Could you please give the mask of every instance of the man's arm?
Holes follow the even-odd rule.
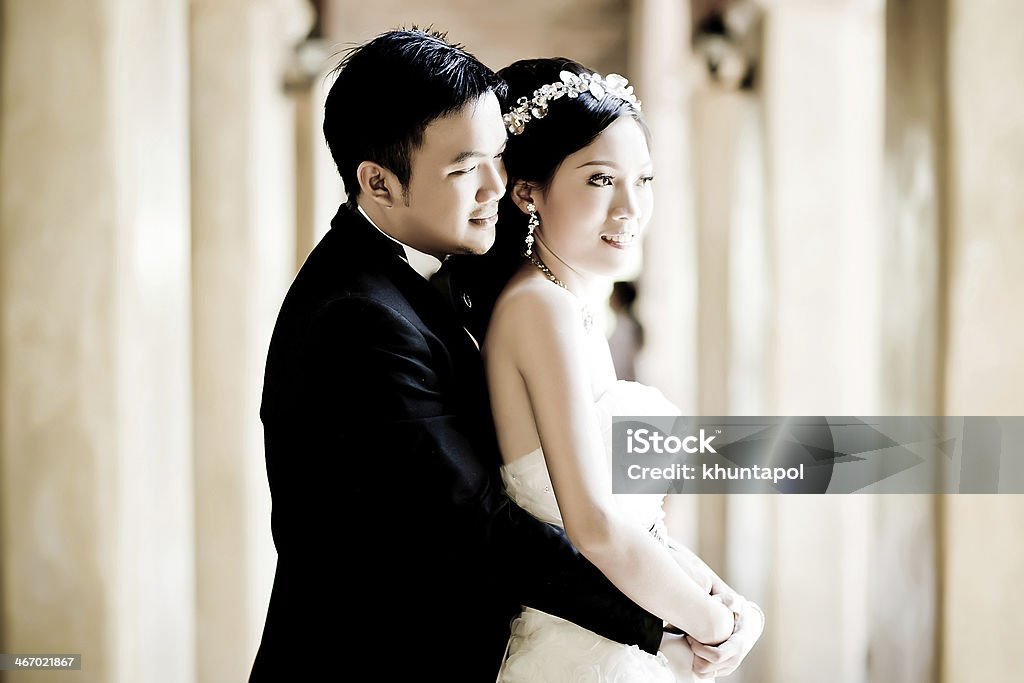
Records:
[[[418,329],[396,311],[370,299],[356,297],[336,300],[319,311],[309,330],[301,368],[313,386],[321,421],[332,415],[359,415],[366,429],[374,431],[374,450],[394,459],[392,465],[411,481],[430,482],[415,493],[435,515],[448,536],[457,537],[468,554],[480,558],[481,571],[501,572],[503,580],[510,582],[524,603],[562,617],[612,639],[655,652],[661,636],[661,622],[628,599],[570,544],[561,529],[539,521],[509,501],[493,468],[482,464],[493,460],[475,453],[466,425],[448,385],[452,378],[439,376],[430,346]]]

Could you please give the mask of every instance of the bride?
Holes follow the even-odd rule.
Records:
[[[563,527],[573,544],[629,598],[668,624],[658,656],[608,640],[577,625],[527,606],[515,621],[499,680],[503,683],[591,681],[689,681],[732,673],[764,629],[761,609],[740,597],[691,552],[671,542],[665,530],[661,495],[612,495],[610,464],[611,414],[660,415],[679,413],[656,389],[616,379],[606,339],[594,318],[595,300],[626,262],[651,214],[653,174],[648,132],[632,89],[621,76],[600,77],[573,61],[559,58],[518,61],[499,73],[509,85],[505,119],[510,135],[504,156],[510,187],[500,209],[496,245],[485,258],[474,301],[489,320],[482,348],[503,464],[502,475],[510,497],[535,517]]]

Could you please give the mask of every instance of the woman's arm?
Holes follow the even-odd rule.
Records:
[[[676,636],[666,633],[663,637],[661,650],[678,671],[691,671],[703,676],[725,676],[733,672],[740,664],[761,635],[765,626],[765,616],[760,607],[741,596],[712,570],[703,560],[687,547],[672,538],[673,520],[678,520],[678,515],[674,515],[672,501],[679,501],[680,497],[669,497],[665,500],[666,520],[670,540],[669,545],[675,559],[698,584],[720,598],[722,602],[741,615],[738,619],[735,632],[726,642],[714,647],[703,645],[686,636]]]
[[[721,643],[732,633],[734,621],[731,611],[703,591],[650,533],[621,517],[615,504],[594,404],[589,373],[580,355],[587,342],[579,321],[579,306],[570,293],[547,286],[526,286],[505,303],[503,333],[510,335],[508,349],[524,381],[567,536],[621,591],[643,608],[682,629],[703,643]]]
[[[733,589],[727,584],[695,553],[675,538],[674,522],[678,516],[674,512],[674,501],[680,500],[680,496],[668,496],[663,503],[666,515],[665,522],[669,539],[669,547],[675,560],[703,591],[713,595],[735,593]]]

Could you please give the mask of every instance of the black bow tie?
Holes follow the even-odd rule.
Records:
[[[459,285],[458,269],[452,266],[454,259],[447,259],[436,273],[430,279],[430,283],[444,298],[461,319],[468,318],[473,305],[471,298]]]
[[[449,266],[449,261],[446,260],[436,272],[430,277],[429,282],[444,298],[454,309],[455,307],[455,293],[452,281],[452,272]]]

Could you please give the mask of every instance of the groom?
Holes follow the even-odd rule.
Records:
[[[355,669],[366,669],[370,680],[412,681],[435,675],[446,681],[494,681],[517,607],[524,603],[565,618],[615,640],[656,652],[663,623],[628,600],[573,548],[560,530],[536,520],[506,499],[497,473],[500,462],[478,347],[459,319],[473,301],[428,283],[449,254],[482,254],[493,244],[498,201],[506,189],[501,155],[506,137],[496,95],[504,86],[494,73],[440,35],[413,30],[386,33],[349,53],[326,101],[324,133],[350,198],[296,277],[282,307],[269,349],[261,413],[273,506],[272,529],[278,553],[277,571],[262,641],[249,681],[350,678]]]

